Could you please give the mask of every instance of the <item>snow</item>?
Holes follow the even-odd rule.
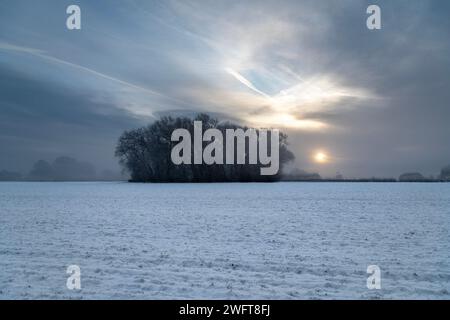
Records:
[[[450,184],[377,183],[174,184],[87,183],[4,182],[0,184],[0,299],[404,299],[450,299]],[[81,268],[81,290],[66,289],[66,267],[76,264]],[[366,267],[374,264],[381,268],[381,290],[368,290]]]

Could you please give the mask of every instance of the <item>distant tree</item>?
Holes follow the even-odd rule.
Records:
[[[68,157],[57,157],[52,164],[53,174],[54,179],[58,181],[85,180],[90,180],[95,179],[95,168],[90,164],[86,162],[80,162],[74,158]]]
[[[236,165],[218,164],[208,165],[188,164],[174,165],[171,160],[171,150],[177,143],[171,141],[172,132],[176,129],[187,129],[193,138],[194,134],[194,121],[202,121],[203,131],[214,127],[223,133],[225,145],[225,129],[248,129],[229,122],[222,123],[206,114],[198,114],[195,119],[184,117],[164,117],[145,127],[126,131],[119,138],[115,153],[124,169],[130,173],[131,181],[142,182],[208,182],[231,181],[272,181],[280,179],[280,174],[272,176],[260,176],[261,165],[244,164]],[[280,133],[280,145],[279,149],[280,161],[280,173],[283,165],[294,159],[294,155],[287,147],[287,135]],[[246,160],[248,160],[248,150],[246,150]],[[203,142],[204,148],[209,142]]]
[[[401,175],[400,174],[399,181],[402,182],[415,182],[424,181],[426,180],[424,176],[421,174],[417,172],[413,172],[409,173],[405,173]]]
[[[440,175],[440,179],[446,181],[450,181],[450,165],[447,166],[443,168],[442,169]]]
[[[67,157],[57,157],[51,164],[46,161],[42,160],[37,161],[34,165],[28,176],[30,180],[47,181],[79,181],[94,180],[96,177],[95,168],[89,163],[85,162],[81,162],[73,158]]]
[[[47,161],[43,160],[38,160],[40,161],[35,162],[29,174],[29,178],[32,180],[53,180],[54,178],[53,168],[52,167]]]

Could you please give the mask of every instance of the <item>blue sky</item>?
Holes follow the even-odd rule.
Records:
[[[173,113],[211,112],[224,119],[231,119],[257,127],[276,127],[288,132],[297,167],[331,176],[338,170],[346,176],[396,176],[405,171],[420,171],[426,174],[437,173],[442,166],[450,164],[449,127],[450,38],[449,5],[446,1],[143,1],[136,0],[112,1],[4,1],[0,3],[0,136],[0,169],[26,171],[35,160],[65,155],[92,162],[99,168],[118,168],[113,155],[116,140],[122,131],[149,123],[162,114]],[[382,30],[372,32],[366,28],[366,7],[374,2],[382,9]],[[82,30],[70,31],[66,28],[66,7],[74,3],[81,7]],[[314,153],[325,152],[329,160],[322,164],[314,160]]]

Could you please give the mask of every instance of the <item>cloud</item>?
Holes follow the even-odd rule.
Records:
[[[330,29],[326,11],[319,14],[312,4],[307,2],[303,6],[286,1],[285,6],[275,6],[275,2],[268,2],[257,6],[257,11],[250,5],[227,4],[219,2],[216,6],[204,6],[197,2],[187,1],[171,1],[170,7],[181,22],[174,26],[175,22],[163,22],[182,34],[187,34],[194,42],[199,41],[207,47],[199,62],[198,57],[188,57],[184,54],[178,58],[181,65],[192,66],[192,72],[206,80],[211,75],[206,84],[202,83],[205,93],[199,95],[196,82],[187,83],[180,91],[184,93],[190,91],[200,98],[196,103],[213,102],[209,108],[219,105],[234,115],[238,114],[243,122],[267,126],[272,118],[272,125],[292,127],[302,130],[331,128],[333,124],[327,124],[328,119],[309,119],[305,118],[308,113],[314,112],[318,114],[329,110],[345,112],[362,105],[354,103],[341,104],[343,101],[372,99],[378,96],[362,84],[341,84],[339,77],[332,73],[320,70],[306,70],[301,77],[295,67],[305,61],[315,62],[315,57],[319,55],[316,48],[307,45],[315,41],[318,31],[310,32],[309,23],[323,20],[318,35]],[[237,87],[221,74],[219,70],[224,70],[240,83],[251,90],[256,95],[247,94],[246,100],[233,98],[238,96],[243,97],[242,87]],[[268,114],[255,118],[252,114],[263,108]],[[292,6],[297,7],[299,14],[293,14]],[[211,91],[218,97],[212,97]],[[299,48],[298,43],[304,44]]]
[[[14,45],[9,43],[3,42],[0,41],[0,50],[4,50],[20,52],[27,53],[35,55],[39,55],[44,53],[44,51],[32,48],[25,47]]]
[[[252,90],[257,93],[265,97],[270,99],[270,96],[263,92],[257,89],[253,84],[240,74],[232,69],[230,68],[226,68],[225,71],[234,77],[239,81]]]
[[[185,103],[181,101],[144,87],[116,78],[81,65],[60,59],[50,55],[39,49],[23,47],[3,42],[0,42],[0,50],[7,50],[20,52],[27,53],[46,60],[59,64],[71,67],[104,79],[115,82],[119,84],[142,92],[151,95],[162,97],[166,99],[172,100],[176,103],[182,104]]]

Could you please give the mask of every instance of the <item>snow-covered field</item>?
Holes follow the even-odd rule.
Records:
[[[254,184],[141,184],[119,183],[0,183],[0,299],[118,299],[122,298],[153,299],[326,299],[423,298],[450,299],[450,184],[298,183]],[[66,288],[66,267],[74,264],[81,267],[81,291],[71,291]],[[367,266],[373,263],[381,268],[381,290],[370,290],[366,288]]]

